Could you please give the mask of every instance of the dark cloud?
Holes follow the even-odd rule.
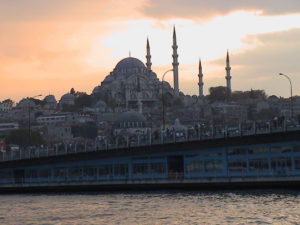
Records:
[[[262,10],[264,14],[272,15],[276,14],[297,13],[300,11],[300,0],[184,0],[148,0],[148,3],[143,10],[145,14],[152,17],[165,18],[172,18],[181,17],[185,18],[194,17],[201,18],[205,19],[219,14],[227,14],[233,11],[238,10]]]
[[[107,4],[105,0],[84,0],[86,1],[78,0],[19,0],[0,0],[0,21],[22,21],[43,20],[67,18],[74,19],[84,19],[87,17],[91,17],[98,14],[101,14],[101,8]]]
[[[255,88],[266,89],[267,93],[271,94],[278,93],[281,95],[287,95],[288,91],[286,81],[281,77],[277,77],[280,72],[290,75],[295,88],[295,94],[300,94],[299,90],[300,88],[297,84],[300,84],[300,65],[299,61],[300,57],[300,28],[287,31],[256,35],[249,35],[243,40],[248,43],[255,42],[257,47],[238,54],[231,54],[230,58],[232,70],[233,87],[240,87],[234,89],[246,89]],[[220,66],[224,66],[224,59],[220,59],[212,62],[213,63]]]

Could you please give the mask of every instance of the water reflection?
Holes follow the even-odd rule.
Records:
[[[153,192],[130,192],[108,193],[47,194],[25,195],[0,195],[0,224],[252,224],[297,224],[300,220],[299,210],[300,196],[300,192],[294,191],[279,190],[275,191],[265,190],[254,190],[250,191],[223,191],[211,192],[207,191],[195,192],[169,192],[165,191]]]

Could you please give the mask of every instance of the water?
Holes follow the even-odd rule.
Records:
[[[256,190],[252,191],[208,192],[209,191],[196,192],[149,192],[135,193],[131,192],[113,193],[40,194],[32,195],[28,194],[18,195],[0,195],[0,224],[96,224],[212,224],[300,224],[300,191],[288,191],[282,190],[276,191]]]

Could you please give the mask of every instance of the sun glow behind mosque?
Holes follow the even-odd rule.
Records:
[[[153,65],[163,66],[171,62],[172,28],[176,25],[177,37],[178,47],[179,45],[180,62],[184,64],[189,64],[196,63],[200,57],[205,61],[213,60],[224,57],[227,48],[232,52],[238,52],[243,51],[249,48],[254,48],[259,43],[253,42],[249,43],[242,40],[248,35],[250,35],[266,33],[287,30],[294,28],[300,28],[300,24],[298,22],[300,18],[300,14],[280,16],[262,16],[257,12],[238,11],[200,24],[192,20],[181,19],[160,21],[148,19],[136,21],[123,22],[124,26],[123,30],[115,33],[103,39],[102,43],[104,47],[111,50],[109,57],[118,60],[123,57],[127,57],[130,51],[133,56],[138,58],[144,61],[145,55],[145,51],[146,37],[149,36]],[[98,65],[90,60],[89,62],[94,66]],[[95,45],[94,48],[99,48]]]
[[[109,56],[116,62],[121,58],[128,56],[130,51],[132,56],[145,61],[145,47],[147,35],[149,37],[151,49],[152,61],[154,67],[159,76],[167,69],[171,67],[172,57],[171,58],[172,51],[171,47],[172,43],[172,27],[176,25],[178,47],[180,67],[179,66],[180,74],[181,90],[186,91],[191,94],[197,93],[197,85],[191,87],[191,83],[197,83],[197,64],[200,56],[204,64],[206,85],[216,86],[216,79],[224,77],[224,66],[216,65],[211,62],[220,58],[224,58],[224,64],[226,50],[229,49],[230,53],[237,54],[250,49],[256,48],[263,44],[254,38],[246,41],[245,38],[250,35],[254,35],[282,31],[300,27],[298,22],[300,18],[300,14],[277,16],[262,16],[260,12],[237,11],[225,16],[216,17],[215,19],[201,23],[186,19],[166,20],[158,21],[160,20],[147,19],[136,21],[131,21],[123,22],[123,29],[103,39],[102,43],[103,47],[110,50]],[[91,65],[98,67],[90,58]],[[206,63],[210,68],[205,68]],[[93,57],[98,58],[94,53]],[[171,82],[171,78],[166,79]],[[99,48],[95,45],[94,48]],[[238,69],[236,65],[235,69]]]

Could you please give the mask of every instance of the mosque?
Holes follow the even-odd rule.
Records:
[[[137,58],[131,57],[125,58],[118,62],[112,72],[102,81],[100,85],[95,87],[92,95],[97,96],[101,99],[113,99],[115,104],[119,107],[129,110],[133,109],[137,109],[138,112],[142,113],[144,108],[152,108],[161,101],[162,82],[157,78],[157,74],[153,72],[151,66],[152,66],[149,41],[147,37],[146,52],[146,62],[145,64]],[[173,32],[173,44],[172,46],[173,52],[172,56],[173,60],[172,64],[173,70],[173,82],[174,80],[173,89],[168,83],[164,81],[163,88],[164,95],[168,95],[172,98],[182,98],[184,102],[184,94],[179,89],[179,83],[178,79],[179,75],[178,67],[179,65],[178,61],[176,33],[175,26]],[[199,59],[199,75],[198,73],[199,81],[198,85],[199,87],[199,97],[204,98],[203,89],[204,84],[203,81],[203,77],[201,61]],[[227,51],[226,70],[226,77],[228,91],[231,92],[231,82],[229,56]]]

